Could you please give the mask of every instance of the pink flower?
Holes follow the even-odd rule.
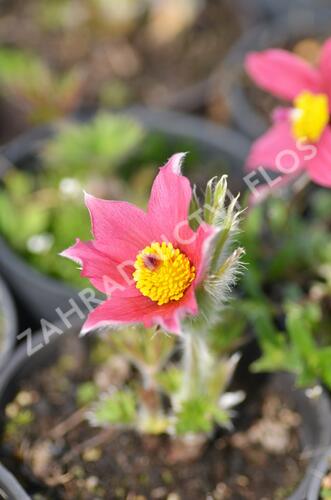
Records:
[[[88,278],[97,289],[107,295],[107,299],[90,313],[83,327],[82,333],[107,325],[120,325],[136,323],[142,323],[147,327],[158,325],[173,333],[180,333],[180,321],[186,315],[196,315],[198,311],[195,290],[203,279],[207,266],[209,244],[215,232],[213,227],[205,223],[200,224],[196,232],[190,228],[188,220],[192,191],[188,179],[180,174],[180,168],[184,154],[176,154],[162,167],[153,184],[147,212],[127,202],[102,200],[86,194],[86,204],[90,214],[94,239],[87,242],[78,241],[71,247],[60,254],[78,263],[82,268],[81,275]]]
[[[262,88],[283,100],[292,102],[291,107],[277,108],[273,114],[273,126],[253,144],[247,162],[247,168],[252,169],[263,166],[282,174],[282,183],[305,171],[314,182],[325,187],[331,187],[331,132],[330,121],[331,99],[331,38],[324,43],[318,67],[313,67],[297,56],[284,50],[273,49],[258,53],[250,53],[246,59],[246,70],[254,81]]]

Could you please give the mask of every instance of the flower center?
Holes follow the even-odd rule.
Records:
[[[310,142],[317,142],[320,138],[325,128],[329,121],[329,112],[328,97],[324,94],[313,94],[307,91],[304,91],[298,95],[294,101],[294,108],[291,114],[293,135],[298,139],[304,139]]]
[[[165,304],[173,300],[177,301],[183,296],[185,291],[194,279],[196,274],[195,268],[191,263],[187,256],[178,249],[175,249],[171,243],[162,242],[162,244],[154,241],[151,245],[146,247],[137,255],[134,267],[136,269],[133,274],[136,286],[142,294],[161,305]]]

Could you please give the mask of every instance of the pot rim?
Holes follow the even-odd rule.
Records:
[[[0,370],[4,369],[6,362],[14,348],[16,336],[18,325],[18,321],[16,308],[12,297],[7,285],[2,277],[0,275],[0,307],[4,313],[4,339],[3,343],[4,345],[2,350],[0,353]]]
[[[320,496],[321,482],[324,476],[330,468],[331,464],[331,446],[324,454],[317,464],[311,479],[310,485],[308,490],[308,494],[307,498],[310,500],[318,500]]]
[[[7,470],[4,465],[0,463],[0,488],[4,490],[9,495],[8,499],[27,500],[31,500],[31,497],[27,495],[27,494],[15,478],[12,473]]]

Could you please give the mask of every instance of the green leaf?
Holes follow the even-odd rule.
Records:
[[[9,91],[14,87],[24,88],[24,86],[30,86],[35,85],[39,80],[39,84],[48,77],[47,69],[37,57],[30,53],[25,53],[15,49],[1,48],[0,51],[0,65],[1,69],[0,78],[0,84]]]
[[[222,427],[227,426],[230,422],[230,417],[228,412],[219,408],[215,408],[214,412],[213,413],[213,417],[215,421],[218,425]]]
[[[261,344],[262,350],[262,354],[260,358],[252,364],[252,370],[255,372],[272,372],[280,370],[286,370],[291,371],[295,370],[298,364],[296,359],[293,358],[292,353],[286,342],[285,338],[281,333],[277,333],[275,337],[275,342],[272,344],[269,343]]]
[[[9,196],[6,191],[0,191],[0,230],[3,235],[8,238],[11,243],[15,245],[17,230],[17,223],[19,219],[18,211],[14,203]]]
[[[100,112],[89,123],[67,123],[60,129],[58,134],[45,146],[42,156],[48,168],[55,169],[58,175],[64,168],[66,172],[71,172],[71,176],[83,179],[90,174],[92,168],[99,173],[104,172],[110,173],[118,164],[122,160],[138,146],[144,136],[144,132],[140,125],[131,118],[120,115]]]
[[[330,389],[331,389],[331,369],[330,365],[331,355],[331,346],[327,346],[320,349],[317,354],[317,361],[319,369],[320,378],[323,383]]]
[[[311,199],[312,209],[316,217],[320,220],[324,220],[328,222],[330,218],[331,208],[331,200],[329,191],[320,189],[315,191],[315,192],[311,194]]]
[[[171,394],[176,393],[179,389],[181,384],[182,378],[182,372],[177,367],[173,366],[157,374],[156,378],[161,387],[166,393]]]
[[[203,433],[211,433],[216,423],[223,426],[228,424],[229,420],[229,414],[218,406],[217,402],[211,401],[207,396],[201,396],[182,401],[180,410],[176,414],[176,431],[178,435],[182,435],[190,433],[196,434]]]
[[[91,382],[86,382],[78,386],[76,396],[77,402],[80,406],[84,406],[96,400],[97,397],[99,393],[99,390],[95,383]]]
[[[121,390],[107,396],[99,401],[96,405],[93,412],[93,417],[97,425],[117,424],[122,425],[128,425],[134,422],[136,414],[136,402],[134,394],[129,390]]]
[[[315,349],[315,343],[312,334],[311,329],[311,325],[307,317],[307,311],[304,311],[299,305],[295,304],[289,304],[287,308],[288,310],[286,321],[287,330],[291,339],[293,347],[303,356],[311,356]]]
[[[236,346],[242,341],[245,329],[247,324],[247,320],[244,315],[240,307],[241,303],[239,300],[231,301],[231,306],[223,310],[220,321],[215,326],[211,328],[209,333],[210,343],[213,351],[219,353],[220,355],[235,351]]]
[[[210,417],[210,412],[208,407],[208,403],[205,398],[197,398],[199,397],[193,399],[184,401],[181,406],[180,411],[176,415],[177,419],[176,424],[176,432],[180,435],[191,433],[197,434],[200,433],[209,433],[213,428],[213,422]]]
[[[56,74],[50,67],[34,54],[14,49],[2,48],[0,51],[0,65],[1,69],[0,80],[0,87],[3,94],[14,102],[14,104],[21,107],[27,115],[30,122],[37,123],[45,122],[62,115],[73,109],[77,102],[80,94],[82,82],[82,73],[74,68],[67,72],[61,75]]]
[[[33,183],[31,175],[30,175],[25,172],[18,170],[14,169],[10,169],[6,174],[4,178],[4,182],[7,190],[10,195],[17,200],[21,200],[30,193],[33,187]]]
[[[42,233],[47,230],[49,219],[49,214],[47,210],[45,210],[43,206],[36,204],[27,205],[20,215],[20,225],[19,234],[22,241],[26,240],[31,236]]]

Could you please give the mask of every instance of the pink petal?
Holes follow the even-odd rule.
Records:
[[[331,188],[331,131],[330,127],[327,127],[322,136],[317,146],[317,152],[316,156],[307,163],[307,170],[309,175],[313,181],[322,186],[326,187]]]
[[[291,108],[281,106],[277,106],[272,112],[272,120],[273,122],[277,122],[288,121],[290,117],[291,109]]]
[[[128,293],[119,293],[104,302],[93,311],[89,315],[82,329],[82,334],[95,329],[106,326],[110,327],[138,323],[143,323],[146,327],[150,327],[154,325],[159,325],[169,332],[180,334],[180,318],[187,313],[193,314],[197,314],[197,305],[194,293],[194,288],[191,286],[180,301],[172,302],[161,306],[140,294],[128,296]]]
[[[115,326],[128,325],[134,323],[142,322],[143,317],[154,308],[154,303],[141,294],[137,295],[134,299],[125,297],[121,294],[117,294],[104,302],[91,312],[83,326],[81,334],[84,334],[92,330],[106,326],[110,327]]]
[[[132,285],[132,274],[134,270],[133,263],[135,262],[126,261],[124,265],[118,265],[123,263],[113,259],[111,255],[104,252],[98,248],[97,243],[93,241],[82,243],[78,238],[74,245],[61,253],[62,256],[70,259],[77,263],[82,267],[81,276],[88,278],[97,289],[102,292],[108,294],[112,291],[123,290]],[[118,249],[119,253],[123,253]]]
[[[196,282],[200,282],[206,267],[206,258],[207,250],[210,245],[210,241],[216,230],[204,222],[195,233],[190,227],[188,218],[192,192],[189,180],[180,173],[181,169],[181,164],[185,154],[179,153],[171,157],[165,166],[161,168],[159,173],[154,182],[148,208],[148,214],[155,220],[154,225],[159,224],[162,232],[163,238],[167,239],[176,245],[182,251],[186,254],[197,269],[197,275]]]
[[[176,242],[178,233],[182,238],[187,240],[192,237],[193,232],[187,223],[192,192],[189,180],[185,176],[181,175],[181,164],[185,154],[179,153],[172,156],[168,161],[165,166],[161,168],[153,184],[150,198],[148,206],[148,214],[154,226],[158,225],[160,229],[163,238],[172,242]]]
[[[194,234],[195,238],[194,242],[188,245],[180,245],[180,249],[188,256],[191,262],[195,267],[197,271],[196,277],[194,281],[195,285],[199,284],[203,278],[208,266],[209,261],[211,256],[211,249],[213,245],[213,241],[215,236],[217,232],[217,229],[205,223],[202,223]]]
[[[271,128],[254,143],[248,156],[246,166],[251,170],[260,167],[266,167],[281,174],[292,174],[299,171],[302,168],[305,158],[309,156],[311,146],[307,145],[302,145],[299,141],[296,143],[292,136],[290,123],[286,121],[281,121],[275,123]]]
[[[331,109],[331,38],[329,38],[324,44],[322,49],[319,66],[322,77],[324,81],[324,90],[327,94],[329,98],[330,102],[329,103]]]
[[[155,239],[155,233],[151,223],[150,219],[145,212],[130,203],[98,199],[86,193],[85,198],[85,203],[89,210],[92,224],[92,231],[95,239],[105,246],[110,245],[113,238],[119,238],[131,245],[136,245],[137,252],[143,248]]]
[[[322,89],[322,80],[318,71],[314,69],[302,59],[284,50],[276,49],[272,49],[261,52],[250,53],[246,58],[245,64],[246,70],[253,80],[262,88],[280,98],[292,101],[298,94],[304,90],[308,90],[314,92],[320,92]]]
[[[181,320],[187,314],[195,316],[198,312],[198,306],[196,300],[194,283],[187,290],[183,298],[178,301],[169,302],[163,306],[156,306],[159,308],[155,312],[151,313],[150,318],[145,318],[145,326],[151,326],[154,324],[158,324],[165,330],[177,334],[181,334]]]

